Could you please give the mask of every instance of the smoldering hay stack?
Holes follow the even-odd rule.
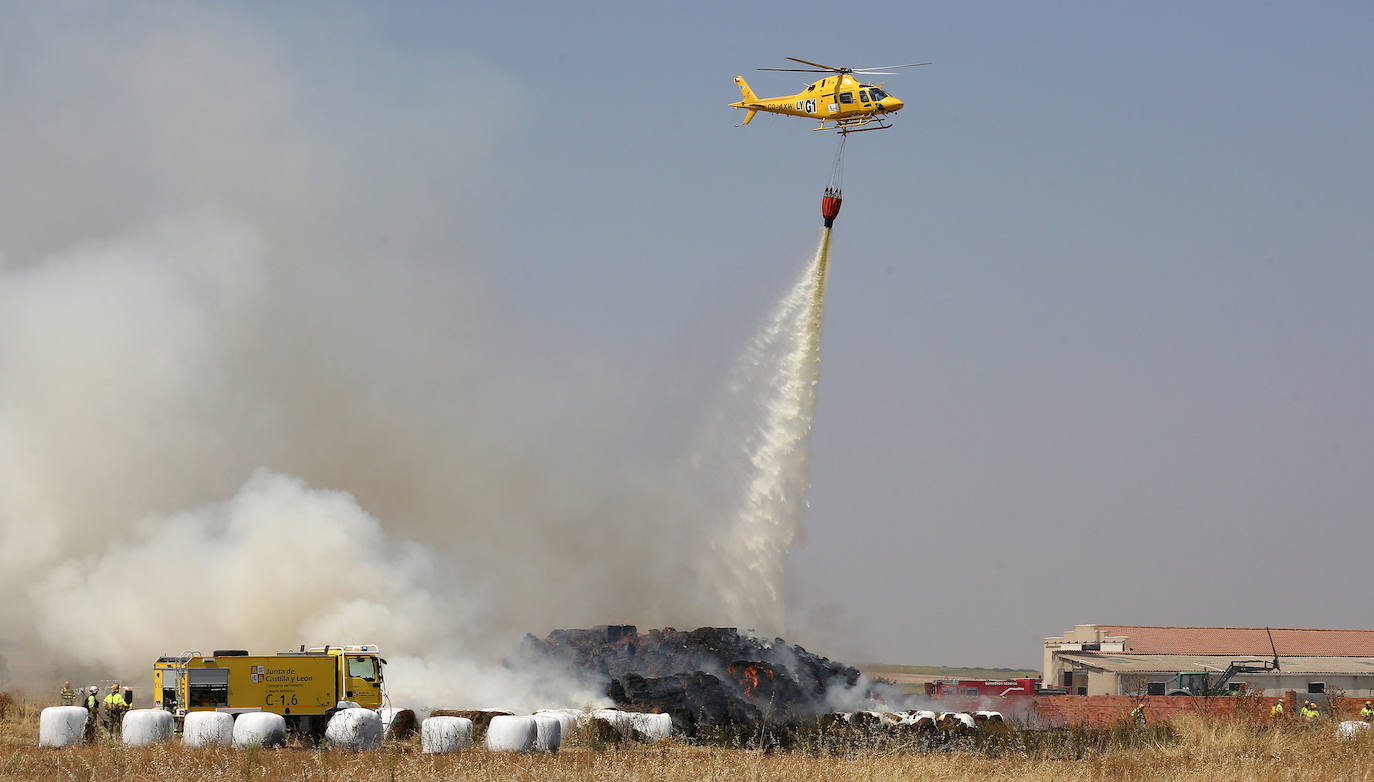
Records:
[[[600,686],[621,710],[594,711],[591,716],[604,718],[625,735],[637,731],[652,739],[665,735],[670,727],[691,734],[703,725],[746,725],[782,715],[787,719],[807,719],[829,711],[878,704],[878,697],[890,708],[897,708],[905,700],[892,688],[873,685],[854,668],[814,654],[778,638],[762,638],[731,628],[702,627],[688,632],[670,628],[641,631],[633,625],[604,625],[586,629],[554,630],[544,640],[526,635],[521,655],[510,664],[558,665],[591,687]]]
[[[726,380],[711,372],[667,377],[655,358],[621,358],[612,347],[571,345],[561,330],[538,331],[490,283],[500,202],[479,202],[470,182],[503,180],[521,156],[492,129],[466,121],[467,105],[445,85],[480,77],[518,104],[528,88],[457,52],[427,61],[424,80],[393,64],[389,42],[361,26],[335,38],[364,41],[380,53],[365,63],[342,52],[322,69],[293,58],[291,40],[246,9],[222,5],[171,6],[135,0],[139,13],[95,14],[82,25],[51,3],[12,8],[0,28],[0,49],[26,63],[26,76],[0,91],[0,116],[16,117],[0,150],[0,435],[0,589],[0,634],[15,678],[38,685],[66,666],[133,680],[160,654],[221,643],[263,652],[328,643],[378,642],[392,664],[387,677],[396,700],[411,706],[477,703],[527,710],[554,703],[610,703],[575,680],[490,668],[525,630],[628,616],[651,624],[731,624],[783,631],[783,574],[805,504],[816,357],[805,335],[805,278],[766,317]],[[101,128],[100,155],[89,154],[90,128]],[[173,588],[194,575],[210,588]],[[554,592],[578,597],[574,602],[534,599]],[[684,404],[681,384],[697,384]]]

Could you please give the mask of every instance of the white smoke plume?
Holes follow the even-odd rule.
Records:
[[[9,11],[0,31],[0,325],[0,585],[0,647],[14,676],[59,679],[72,668],[142,682],[156,654],[221,647],[271,651],[306,644],[378,642],[393,666],[387,680],[404,705],[585,705],[597,696],[534,672],[509,672],[494,663],[522,632],[618,621],[681,625],[737,623],[781,630],[781,572],[804,504],[806,439],[813,402],[814,366],[796,366],[789,320],[759,339],[724,411],[692,452],[698,470],[684,469],[680,453],[646,454],[623,434],[639,421],[595,419],[591,403],[623,385],[617,368],[592,355],[565,352],[554,362],[518,339],[485,302],[480,246],[461,223],[467,181],[494,167],[501,148],[468,121],[449,85],[486,69],[462,60],[431,63],[433,78],[402,97],[372,75],[376,62],[297,63],[274,32],[223,5],[43,3]]]

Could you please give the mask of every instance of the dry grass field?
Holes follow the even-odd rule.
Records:
[[[19,702],[0,721],[0,778],[7,780],[132,780],[161,782],[207,780],[387,781],[394,780],[662,780],[666,782],[731,782],[793,780],[1116,780],[1374,780],[1374,735],[1340,741],[1331,722],[1310,730],[1300,726],[1274,727],[1182,719],[1169,729],[1011,733],[991,742],[975,742],[936,751],[914,751],[908,747],[828,747],[808,745],[784,753],[675,744],[600,752],[576,744],[555,755],[503,755],[474,750],[446,756],[421,755],[413,742],[364,754],[299,748],[253,751],[185,749],[177,745],[127,749],[105,738],[93,746],[55,750],[36,747],[38,707]]]

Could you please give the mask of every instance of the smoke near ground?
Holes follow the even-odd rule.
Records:
[[[398,97],[373,73],[376,63],[297,64],[276,38],[225,7],[89,3],[19,9],[0,32],[0,405],[0,584],[11,597],[0,609],[1,641],[13,672],[78,670],[142,680],[156,654],[221,647],[273,650],[303,643],[378,642],[392,663],[389,680],[399,702],[520,707],[596,699],[568,683],[493,666],[504,645],[524,632],[620,620],[653,625],[738,624],[782,632],[781,573],[803,509],[817,345],[794,342],[809,283],[800,284],[749,352],[697,439],[674,452],[646,453],[623,433],[644,422],[598,401],[621,393],[624,371],[585,351],[544,355],[488,300],[479,245],[463,223],[469,182],[490,173],[500,149],[465,117],[449,84],[478,72],[515,96],[521,88],[462,60],[432,63],[431,80]]]

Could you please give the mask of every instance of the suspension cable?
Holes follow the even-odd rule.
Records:
[[[841,133],[833,163],[828,186],[830,190],[837,192],[841,191],[843,184],[844,160],[847,138],[847,134]]]

